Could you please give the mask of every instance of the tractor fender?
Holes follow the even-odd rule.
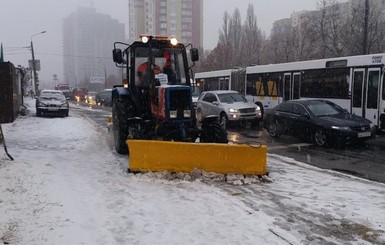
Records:
[[[115,99],[113,98],[118,98],[122,96],[128,96],[129,94],[129,93],[128,89],[123,87],[123,86],[119,87],[114,87],[112,90],[112,98]]]
[[[210,115],[206,116],[206,117],[202,119],[202,124],[206,124],[211,123],[217,121],[218,121],[218,116],[214,115]]]

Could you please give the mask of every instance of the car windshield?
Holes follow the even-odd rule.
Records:
[[[62,95],[64,94],[53,92],[42,92],[40,96],[41,99],[45,99],[58,100],[63,100],[66,98]]]
[[[313,103],[309,105],[308,106],[309,110],[316,116],[318,117],[334,115],[342,114],[343,112],[343,110],[337,107],[327,103]]]
[[[223,94],[218,94],[218,95],[220,102],[225,103],[243,102],[247,102],[246,101],[245,97],[238,93],[227,93]]]

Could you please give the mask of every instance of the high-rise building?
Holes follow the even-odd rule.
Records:
[[[108,78],[109,75],[118,74],[118,71],[113,63],[111,51],[113,47],[114,42],[119,41],[124,41],[125,37],[125,26],[117,20],[113,19],[108,15],[97,13],[94,8],[81,7],[75,12],[71,14],[63,20],[63,52],[64,58],[63,62],[65,79],[72,87],[79,86],[84,86],[91,87],[88,89],[93,89],[90,83],[90,78],[97,77]],[[104,85],[96,88],[104,87]]]
[[[184,43],[191,43],[196,47],[203,47],[203,0],[129,0],[129,38],[130,42],[138,39],[141,34],[161,35],[174,36]]]

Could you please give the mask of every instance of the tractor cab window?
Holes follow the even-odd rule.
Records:
[[[151,56],[149,53],[149,49],[145,47],[141,48],[137,48],[135,51],[135,62],[134,66],[135,70],[135,84],[138,86],[149,86],[150,78],[151,80],[152,72],[157,82],[161,85],[177,85],[186,84],[186,75],[184,70],[183,59],[182,53],[180,49],[172,48],[161,49],[153,48]],[[152,57],[152,66],[150,69],[149,65],[150,63],[149,56]]]

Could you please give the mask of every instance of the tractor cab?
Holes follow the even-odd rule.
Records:
[[[191,69],[188,65],[188,61],[186,52],[186,48],[182,43],[178,43],[176,39],[163,36],[154,36],[142,35],[138,41],[136,41],[130,45],[123,51],[117,48],[116,45],[121,43],[116,43],[113,54],[114,61],[118,66],[120,65],[127,68],[128,82],[131,86],[142,87],[146,87],[164,85],[186,85],[190,86]],[[197,49],[191,47],[190,51],[191,61],[195,63],[199,58]]]

